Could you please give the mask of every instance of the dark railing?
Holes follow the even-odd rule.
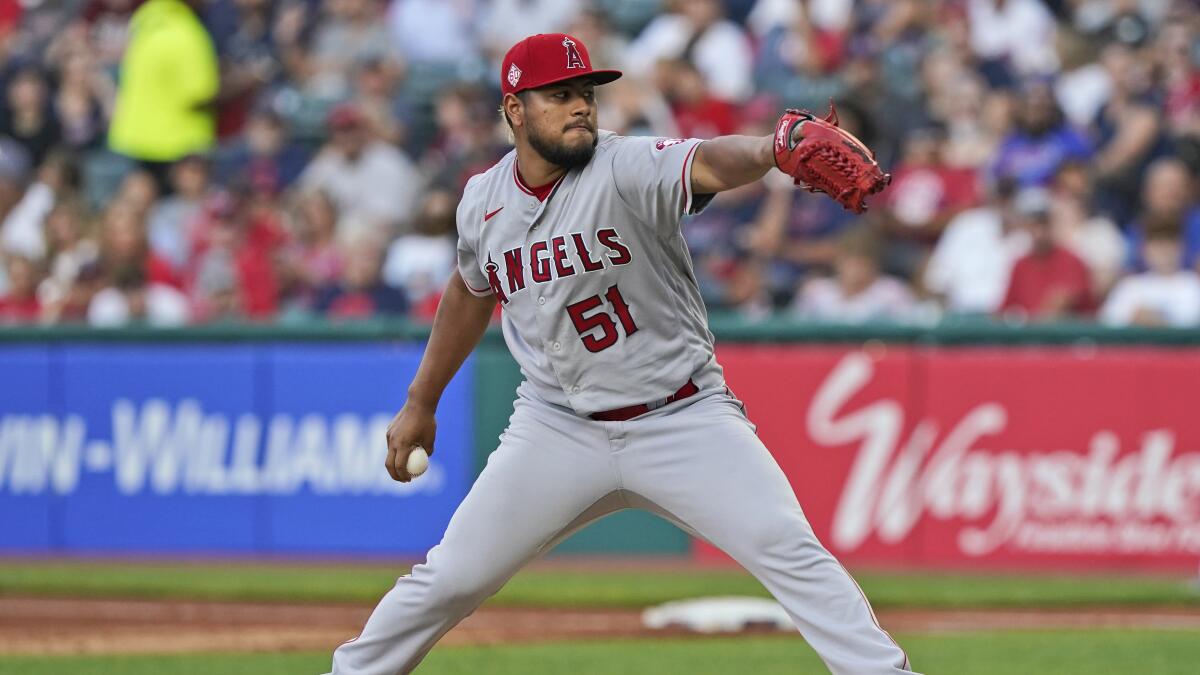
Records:
[[[780,317],[751,320],[737,315],[713,314],[709,323],[718,340],[733,342],[772,343],[865,343],[874,342],[939,345],[1035,345],[1039,344],[1096,345],[1155,345],[1178,346],[1200,345],[1200,327],[1187,329],[1130,327],[1115,328],[1080,322],[1013,323],[982,319],[957,318],[921,325],[889,323],[853,324],[811,323]],[[167,328],[140,326],[104,329],[73,325],[0,327],[0,343],[113,342],[245,342],[268,341],[301,342],[354,341],[421,341],[428,338],[430,325],[402,319],[379,319],[340,323],[319,321],[261,324],[236,323]],[[499,326],[492,326],[485,337],[485,345],[501,345]]]

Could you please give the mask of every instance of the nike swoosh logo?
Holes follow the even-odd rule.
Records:
[[[502,206],[497,209],[489,213],[484,216],[483,221],[486,222],[498,213],[505,207]]]

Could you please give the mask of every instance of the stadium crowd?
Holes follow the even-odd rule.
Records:
[[[725,194],[683,225],[702,292],[711,305],[753,317],[774,314],[833,321],[931,321],[945,315],[987,315],[1021,320],[1094,319],[1116,325],[1200,326],[1200,7],[1192,0],[373,0],[0,0],[0,323],[178,324],[403,315],[429,320],[454,265],[455,208],[464,183],[509,151],[497,109],[499,60],[508,46],[530,33],[566,31],[588,44],[595,66],[622,68],[627,76],[599,91],[601,128],[673,138],[768,133],[785,105],[822,111],[834,100],[843,125],[863,137],[895,179],[864,217],[847,214],[831,200],[796,190],[781,173]]]

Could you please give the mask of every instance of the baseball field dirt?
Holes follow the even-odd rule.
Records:
[[[314,675],[326,670],[333,647],[357,634],[376,600],[406,568],[392,565],[87,560],[9,560],[0,563],[0,675],[212,675]],[[1033,577],[1017,574],[911,574],[862,571],[857,576],[874,603],[881,622],[910,651],[922,672],[967,675],[1020,672],[1062,675],[1109,673],[1189,673],[1200,657],[1200,589],[1192,578],[1132,575]],[[634,672],[673,675],[725,674],[751,665],[761,674],[825,672],[810,648],[790,635],[759,630],[733,636],[701,637],[676,629],[654,631],[641,627],[640,609],[663,601],[713,595],[766,595],[761,586],[740,569],[664,562],[546,562],[522,571],[500,593],[448,635],[418,672],[425,674],[603,675]]]
[[[19,597],[0,597],[0,655],[147,654],[210,652],[273,652],[329,649],[356,635],[371,610],[371,605],[122,599]],[[1019,630],[1084,630],[1107,629],[1200,631],[1200,611],[1186,608],[1092,608],[982,609],[887,609],[878,611],[880,621],[889,631],[906,634]],[[594,608],[578,609],[491,607],[476,612],[442,639],[443,646],[525,644],[616,638],[683,637],[689,634],[681,629],[652,630],[642,627],[639,610]],[[766,628],[747,631],[747,635],[767,633]]]

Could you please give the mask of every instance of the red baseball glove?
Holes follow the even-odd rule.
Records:
[[[778,122],[774,144],[774,156],[776,167],[793,178],[796,185],[810,191],[827,193],[846,209],[861,213],[866,210],[865,197],[885,189],[892,177],[881,170],[871,150],[852,134],[839,127],[837,114],[831,100],[829,113],[823,120],[807,110],[787,109]],[[800,131],[798,140],[797,127]]]

